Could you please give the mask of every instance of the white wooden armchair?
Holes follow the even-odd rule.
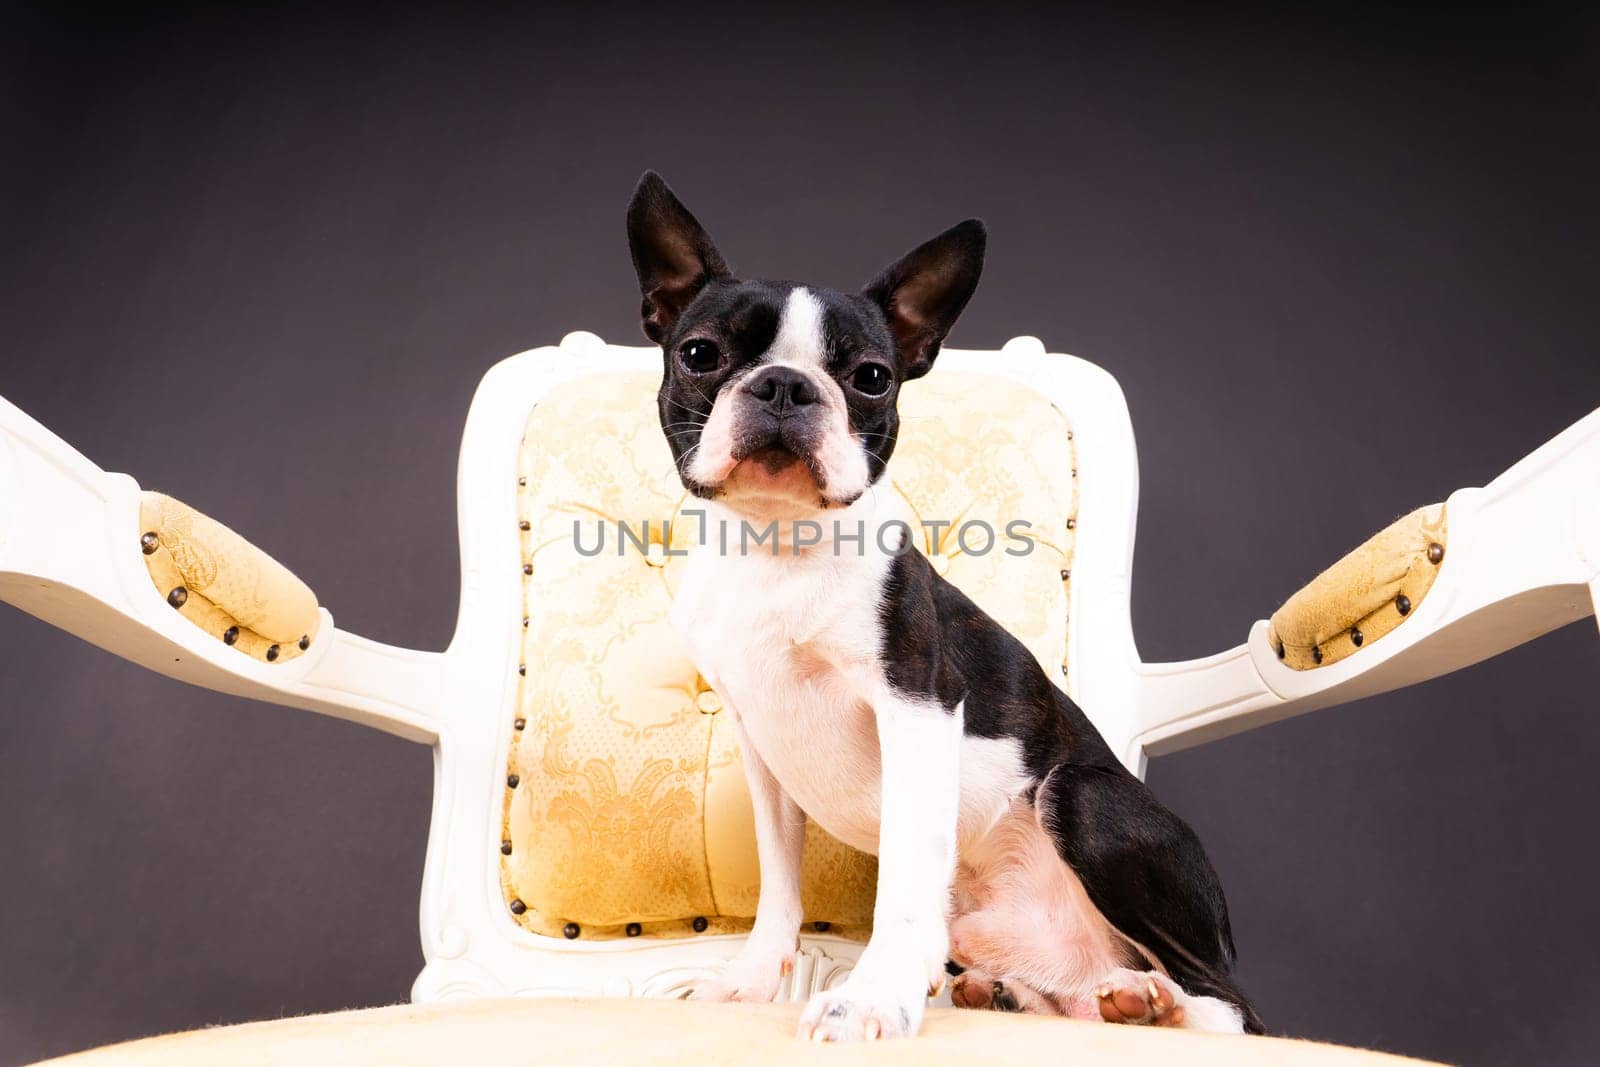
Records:
[[[436,779],[420,917],[425,966],[412,987],[415,1002],[527,995],[677,997],[734,949],[753,912],[757,876],[747,799],[717,698],[689,668],[664,621],[686,520],[663,528],[684,504],[652,413],[660,353],[580,334],[500,362],[481,382],[466,424],[459,477],[462,589],[456,635],[443,653],[395,648],[340,630],[306,587],[241,537],[171,499],[142,492],[130,476],[107,473],[0,398],[0,599],[129,659],[192,684],[349,719],[434,747]],[[1138,474],[1132,429],[1118,384],[1096,366],[1019,337],[997,352],[946,350],[934,374],[905,393],[906,425],[890,478],[925,518],[1029,521],[1038,544],[1023,558],[946,536],[933,561],[1020,636],[1081,704],[1129,766],[1142,773],[1146,757],[1439,675],[1485,658],[1591,613],[1600,594],[1600,411],[1590,415],[1493,481],[1402,519],[1324,573],[1233,649],[1190,663],[1142,663],[1128,619]],[[779,996],[792,1003],[840,980],[854,961],[871,915],[872,862],[815,832],[808,847],[807,924],[798,966]],[[917,1057],[959,1056],[963,1041],[1019,1041],[1018,1032],[973,1038],[974,1028],[1034,1026],[1005,1016],[935,1014]],[[741,1054],[803,1056],[783,1027],[733,1006],[681,1006],[707,1020],[724,1007]],[[1049,1020],[1052,1045],[1071,1032],[1089,1063],[1182,1039]],[[635,545],[589,557],[573,541],[572,521],[585,516],[652,524]],[[1184,1054],[1239,1063],[1343,1052],[1253,1039],[1223,1040]],[[422,1030],[384,1051],[384,1063],[437,1051]],[[537,1016],[547,1033],[601,1009],[587,1003]],[[223,1054],[213,1032],[195,1056],[247,1061],[251,1033]],[[637,1025],[596,1040],[625,1041],[661,1031],[654,1008]],[[667,1062],[671,1043],[627,1054],[636,1062]],[[180,1059],[185,1047],[167,1043],[151,1056]],[[395,1025],[421,1025],[411,1009]]]

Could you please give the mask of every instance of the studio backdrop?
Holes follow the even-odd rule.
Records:
[[[459,576],[454,498],[460,431],[476,381],[496,360],[579,329],[640,343],[621,212],[642,169],[660,169],[709,226],[735,268],[853,287],[915,241],[972,214],[989,224],[989,266],[950,343],[988,349],[1022,333],[1105,366],[1123,385],[1138,436],[1141,504],[1133,579],[1135,632],[1145,659],[1183,659],[1231,646],[1319,569],[1403,512],[1489,478],[1600,404],[1598,50],[1593,14],[1315,21],[1247,8],[1201,18],[1180,8],[1119,14],[910,4],[855,11],[574,6],[488,13],[446,5],[380,12],[24,11],[5,16],[0,103],[0,393],[94,459],[214,514],[298,571],[344,627],[397,645],[439,649],[453,630]],[[0,1062],[11,1063],[161,1031],[404,1000],[421,961],[416,916],[432,776],[428,749],[349,724],[183,688],[6,608],[0,627]],[[1242,981],[1271,1030],[1476,1064],[1592,1062],[1600,1045],[1592,848],[1600,645],[1587,622],[1448,678],[1151,761],[1149,784],[1198,830],[1229,894]]]

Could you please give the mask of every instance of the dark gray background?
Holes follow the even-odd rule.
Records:
[[[460,427],[477,378],[495,360],[582,327],[631,344],[639,335],[621,211],[640,169],[659,167],[712,229],[737,269],[849,285],[949,222],[980,213],[992,228],[990,269],[953,343],[991,347],[1020,332],[1098,361],[1121,379],[1139,432],[1143,485],[1134,617],[1146,659],[1183,658],[1227,648],[1315,571],[1402,511],[1489,479],[1600,400],[1597,26],[1563,14],[1313,22],[1240,9],[1208,15],[1004,12],[997,4],[831,12],[799,5],[605,11],[593,3],[576,12],[105,16],[23,14],[1,34],[0,391],[98,462],[209,510],[297,569],[345,627],[389,642],[439,649],[451,634],[457,594],[455,467]],[[431,786],[428,750],[341,722],[182,688],[3,608],[0,650],[0,1061],[12,1062],[162,1030],[402,1000],[420,963],[415,913]],[[1593,819],[1600,643],[1588,622],[1448,679],[1152,762],[1152,786],[1199,828],[1229,891],[1245,983],[1274,1030],[1478,1063],[1593,1061],[1600,1036]]]

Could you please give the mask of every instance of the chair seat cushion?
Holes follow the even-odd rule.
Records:
[[[520,1065],[627,1064],[631,1067],[824,1064],[830,1067],[860,1063],[968,1067],[976,1063],[1069,1063],[1077,1067],[1127,1067],[1154,1063],[1206,1067],[1414,1064],[1422,1061],[1330,1045],[1265,1037],[1227,1036],[945,1008],[930,1010],[922,1035],[909,1041],[837,1046],[798,1041],[794,1036],[800,1004],[746,1005],[647,1000],[549,999],[463,1001],[370,1009],[206,1029],[115,1045],[49,1062],[79,1067],[160,1065],[164,1067],[274,1065],[360,1067],[459,1064]]]

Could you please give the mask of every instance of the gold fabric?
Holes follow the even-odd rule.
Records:
[[[748,929],[760,886],[751,809],[731,722],[685,655],[667,616],[686,552],[699,536],[698,520],[680,513],[696,506],[679,482],[656,416],[657,377],[642,373],[591,377],[555,388],[530,414],[522,447],[520,504],[525,570],[524,676],[510,752],[503,838],[502,882],[508,904],[524,928],[550,936],[622,937],[635,922],[647,936],[687,935]],[[1076,484],[1071,434],[1063,415],[1034,390],[987,376],[934,373],[902,394],[902,430],[884,492],[900,493],[924,522],[986,522],[997,538],[991,550],[981,526],[970,526],[965,537],[924,531],[923,547],[939,570],[1018,636],[1058,679],[1064,668]],[[803,893],[806,920],[848,937],[865,937],[872,917],[876,861],[809,827]],[[1036,545],[1029,555],[1005,535],[1012,520],[1028,520]],[[644,553],[630,540],[619,555],[616,523],[625,521]],[[607,540],[598,555],[583,556],[597,545],[601,523]]]
[[[300,640],[314,641],[320,620],[316,595],[292,572],[229,528],[173,498],[154,492],[143,492],[141,500],[141,550],[153,582],[163,597],[170,597],[174,589],[184,589],[183,602],[176,608],[182,616],[222,642],[231,629],[236,631],[231,647],[264,662],[282,663],[301,655]]]
[[[921,1035],[910,1040],[844,1045],[820,1045],[793,1037],[801,1007],[794,1004],[719,1004],[666,1000],[527,998],[406,1005],[209,1028],[115,1045],[49,1062],[63,1067],[324,1067],[435,1067],[442,1064],[493,1064],[497,1067],[561,1067],[584,1064],[638,1067],[770,1067],[916,1064],[920,1067],[972,1067],[976,1064],[1068,1063],[1076,1067],[1134,1067],[1151,1064],[1181,1064],[1192,1067],[1396,1067],[1425,1061],[1308,1041],[1237,1035],[1223,1035],[948,1008],[930,1008]]]
[[[1401,518],[1335,563],[1285,602],[1271,617],[1268,636],[1284,663],[1299,671],[1337,662],[1393,631],[1420,605],[1436,578],[1446,542],[1447,522],[1443,503],[1421,508]]]

